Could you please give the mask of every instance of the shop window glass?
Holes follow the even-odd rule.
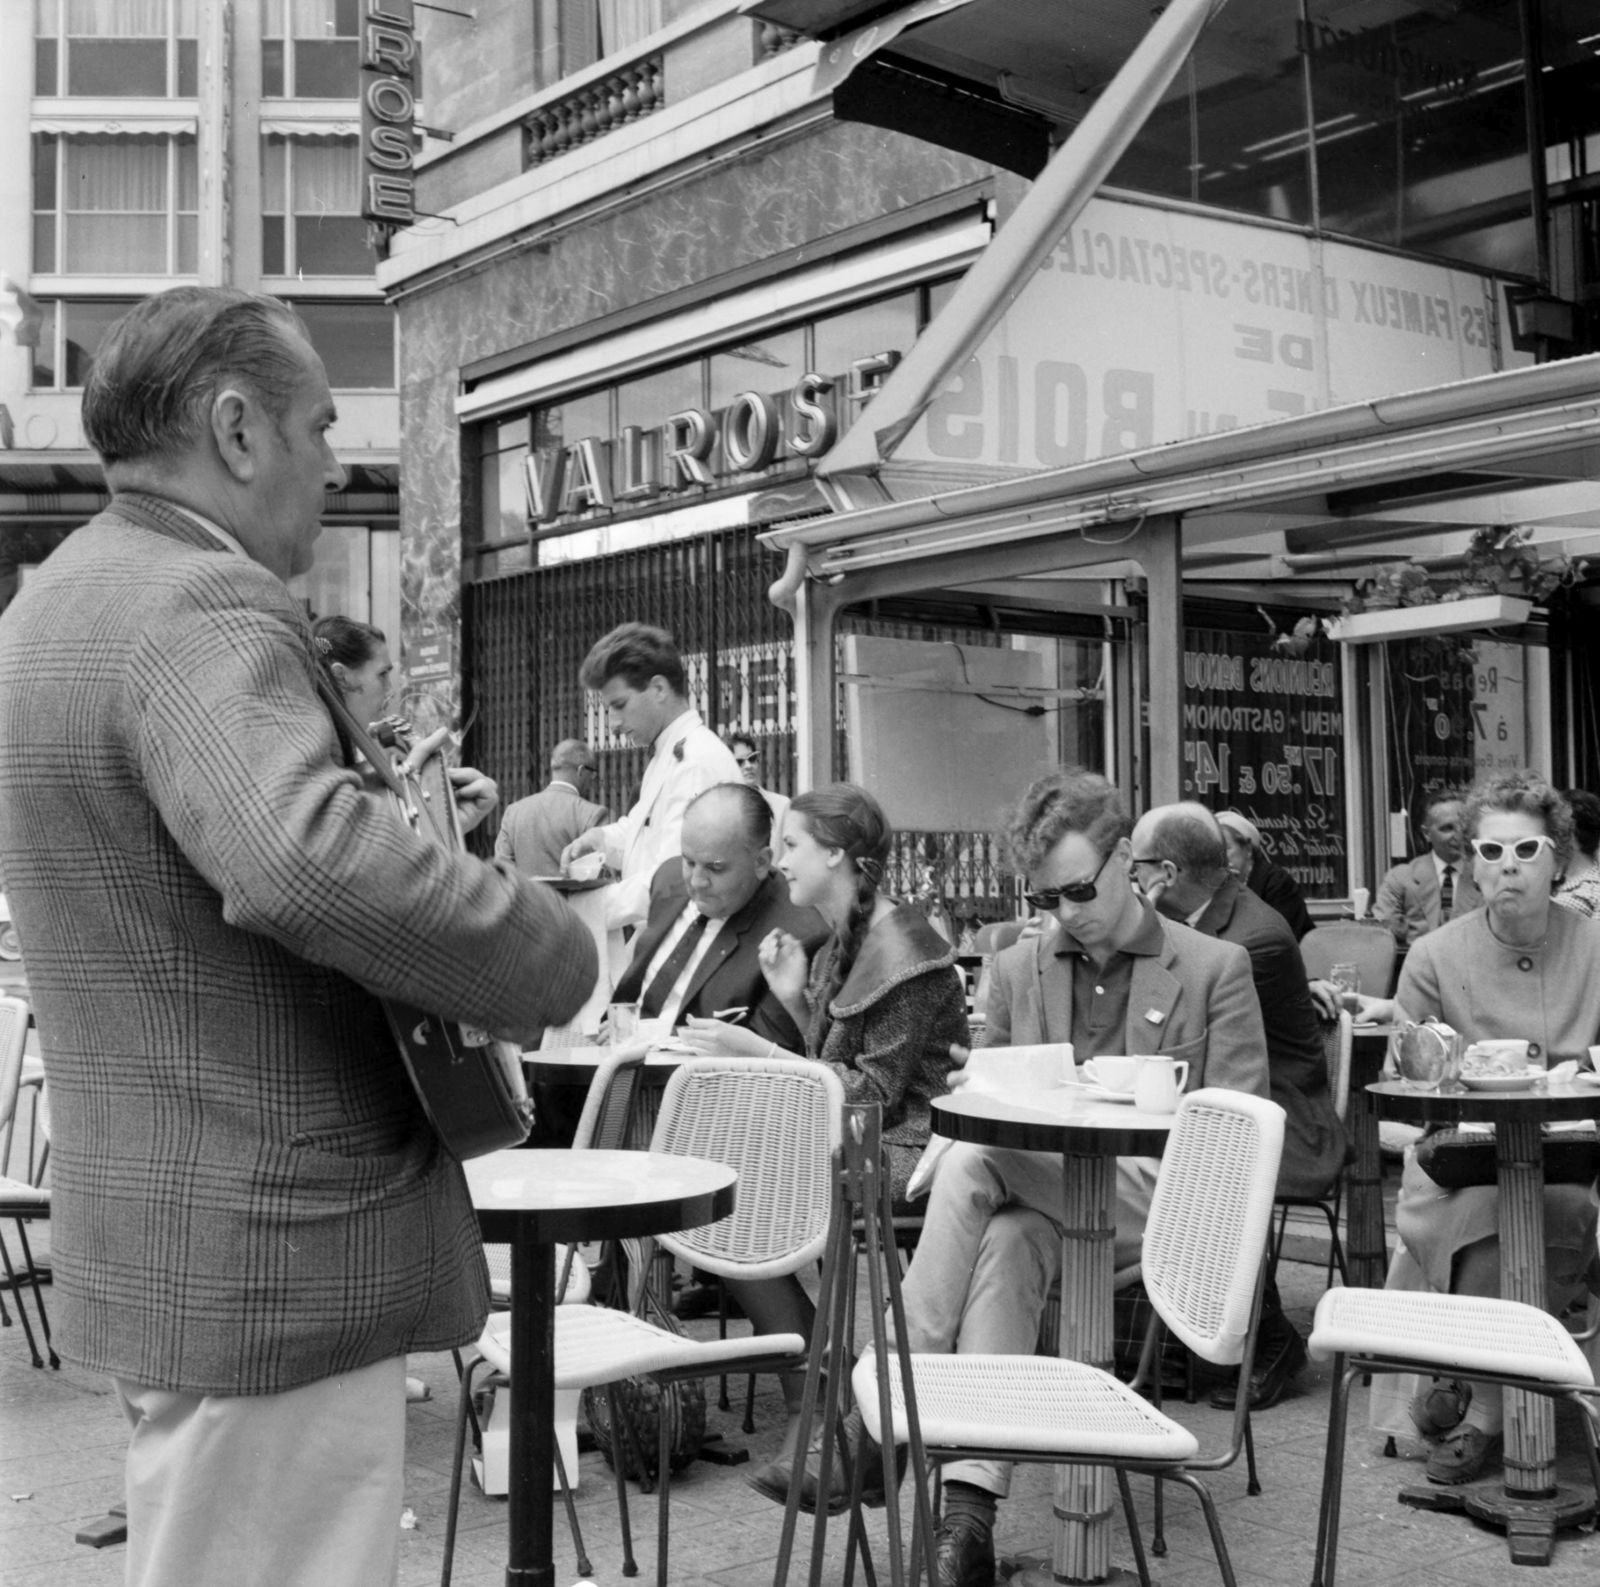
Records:
[[[1369,240],[1509,271],[1531,271],[1533,262],[1519,15],[1517,0],[1464,0],[1445,11],[1422,0],[1344,15],[1314,13],[1302,33],[1310,64],[1322,222],[1327,229]]]
[[[1297,8],[1277,0],[1233,0],[1208,26],[1191,58],[1110,176],[1112,185],[1300,223],[1311,221],[1306,105]]]
[[[849,374],[855,361],[885,353],[905,354],[915,342],[918,330],[918,292],[913,290],[816,321],[812,367],[816,372],[842,377],[840,416],[841,429],[847,428],[862,404],[848,402]]]
[[[647,428],[658,426],[674,413],[701,406],[704,399],[702,362],[698,359],[622,383],[617,387],[618,407],[618,427],[636,425]]]
[[[611,405],[609,390],[564,400],[539,410],[536,419],[537,445],[565,445],[589,436],[609,437],[611,433]]]
[[[396,385],[395,364],[395,312],[385,303],[318,300],[298,300],[293,304],[325,366],[330,386],[335,390],[394,389]]]
[[[31,359],[30,384],[34,389],[53,389],[56,385],[59,366],[57,346],[59,311],[55,302],[41,302],[41,320]]]
[[[713,411],[721,409],[741,392],[752,391],[763,394],[787,394],[806,370],[804,330],[797,328],[767,336],[715,354],[710,359],[710,404]]]

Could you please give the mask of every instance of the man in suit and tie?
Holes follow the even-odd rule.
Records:
[[[748,1009],[742,1021],[763,1040],[790,1052],[804,1050],[804,1040],[784,1006],[768,987],[757,958],[758,946],[771,930],[779,929],[799,939],[809,953],[828,935],[821,915],[790,903],[786,881],[773,865],[770,810],[760,791],[741,782],[714,785],[690,802],[682,823],[680,856],[664,862],[654,875],[649,921],[634,940],[632,961],[613,992],[616,1002],[640,1002],[642,1017],[667,1019],[674,1027],[691,1017],[709,1018],[730,1009]]]
[[[740,781],[740,770],[731,752],[688,703],[686,672],[672,637],[662,629],[627,622],[605,635],[592,647],[579,673],[583,686],[599,695],[613,730],[627,733],[635,744],[652,749],[635,805],[619,820],[595,827],[569,843],[561,855],[563,869],[581,855],[598,851],[621,879],[605,892],[605,925],[614,931],[643,924],[648,916],[652,878],[663,862],[679,854],[683,815],[693,797],[717,783]]]
[[[504,811],[495,846],[495,856],[508,859],[525,875],[547,878],[561,874],[561,854],[568,844],[591,828],[610,822],[610,811],[588,798],[598,784],[598,768],[593,751],[582,741],[571,739],[560,742],[551,753],[549,782],[544,789],[515,802]]]
[[[1013,861],[1027,880],[1027,902],[1046,917],[1047,930],[998,954],[988,999],[985,1045],[1073,1042],[1078,1061],[1102,1054],[1163,1054],[1189,1061],[1187,1087],[1226,1086],[1264,1097],[1269,1093],[1265,1036],[1246,950],[1163,918],[1133,889],[1130,825],[1118,790],[1096,773],[1067,768],[1030,786],[1007,833]],[[919,1246],[904,1283],[909,1348],[934,1353],[1032,1354],[1045,1301],[1059,1270],[1063,1188],[1059,1159],[1047,1154],[954,1144],[938,1162]],[[1009,1492],[1008,1464],[967,1460],[944,1466],[944,1516],[936,1541],[937,1587],[991,1587],[994,1577],[993,1527],[997,1500]],[[1120,1159],[1117,1166],[1115,1260],[1118,1267],[1137,1262],[1158,1164],[1152,1159]]]
[[[1428,846],[1428,852],[1392,867],[1380,881],[1373,912],[1376,918],[1388,924],[1402,949],[1450,919],[1469,913],[1482,905],[1469,862],[1464,865],[1460,793],[1444,788],[1430,798],[1424,816],[1421,833]]]
[[[406,1081],[378,998],[385,995],[512,1038],[573,1012],[596,974],[594,947],[563,902],[504,867],[418,841],[344,756],[318,687],[320,663],[303,609],[284,581],[310,568],[326,491],[343,483],[326,435],[336,416],[322,364],[292,308],[233,288],[177,287],[138,303],[101,341],[83,396],[83,430],[103,462],[111,505],[52,554],[0,621],[0,865],[22,934],[52,1100],[52,1248],[60,1354],[108,1377],[131,1431],[125,1471],[131,1582],[271,1581],[286,1587],[385,1587],[397,1574],[404,1454],[406,1353],[465,1345],[480,1334],[489,1297],[481,1239],[460,1166],[446,1154]],[[469,827],[492,809],[494,785],[472,771],[452,774]]]

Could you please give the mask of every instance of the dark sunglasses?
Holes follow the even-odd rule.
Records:
[[[1080,904],[1092,901],[1097,895],[1097,886],[1100,876],[1111,856],[1108,852],[1092,877],[1082,882],[1067,884],[1057,888],[1024,892],[1024,898],[1030,907],[1047,912],[1054,911],[1062,901]]]
[[[1549,836],[1527,837],[1509,845],[1497,840],[1471,839],[1471,846],[1478,857],[1489,864],[1497,863],[1501,861],[1508,847],[1517,861],[1524,864],[1534,862],[1544,847],[1554,848],[1553,840]]]

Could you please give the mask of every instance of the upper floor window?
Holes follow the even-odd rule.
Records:
[[[82,388],[93,358],[108,329],[133,306],[134,300],[69,299],[41,301],[42,320],[32,354],[31,385],[36,390]]]
[[[664,0],[535,0],[534,19],[535,86],[542,89],[612,54],[628,50],[665,24]]]
[[[291,303],[305,325],[311,341],[323,361],[330,387],[336,390],[394,390],[396,386],[396,312],[384,302],[317,299],[295,299]]]
[[[262,91],[264,97],[355,99],[358,95],[358,34],[360,18],[359,0],[266,0],[263,8]]]
[[[130,97],[194,97],[198,92],[198,0],[35,0],[35,92],[37,96]]]
[[[263,273],[267,275],[372,275],[374,261],[366,241],[366,223],[360,215],[360,177],[358,139],[348,137],[310,138],[265,137],[262,145]]]
[[[197,268],[198,228],[197,141],[187,136],[108,134],[69,136],[34,135],[34,271],[46,274],[133,275],[193,274]]]

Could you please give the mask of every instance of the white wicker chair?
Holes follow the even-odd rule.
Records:
[[[61,1365],[54,1349],[38,1274],[26,1233],[27,1222],[49,1220],[51,1196],[48,1189],[0,1174],[0,1220],[16,1223],[24,1264],[20,1279],[4,1239],[0,1235],[0,1260],[27,1339],[33,1366],[42,1369],[44,1364],[22,1297],[23,1280],[31,1284],[44,1346],[52,1369]],[[24,1059],[30,1010],[27,1002],[17,997],[0,996],[0,1149],[0,1171],[9,1157]],[[9,1313],[0,1300],[0,1324],[11,1326]]]
[[[1326,1283],[1331,1286],[1336,1266],[1342,1282],[1348,1283],[1345,1253],[1338,1229],[1345,1173],[1342,1166],[1331,1187],[1321,1196],[1285,1196],[1277,1198],[1279,1215],[1269,1260],[1268,1277],[1275,1276],[1285,1236],[1289,1209],[1295,1207],[1313,1207],[1322,1212],[1328,1224],[1330,1244]],[[1328,1034],[1325,1045],[1329,1088],[1336,1114],[1342,1122],[1347,1114],[1353,1046],[1353,1016],[1346,1010],[1341,1010],[1334,1026]]]
[[[666,1088],[649,1150],[713,1160],[734,1167],[739,1174],[735,1213],[709,1226],[656,1237],[663,1246],[717,1276],[754,1280],[791,1274],[817,1261],[826,1243],[840,1151],[843,1090],[837,1076],[824,1065],[797,1060],[696,1059],[678,1068]],[[662,1386],[681,1378],[712,1375],[727,1366],[749,1371],[789,1372],[805,1369],[806,1341],[796,1333],[698,1341],[620,1310],[565,1305],[557,1310],[554,1377],[557,1390],[607,1385],[646,1375]],[[672,1418],[659,1417],[657,1587],[667,1583]],[[509,1373],[509,1312],[494,1316],[478,1345],[485,1358]],[[636,1574],[628,1525],[621,1450],[614,1447],[624,1546],[624,1575]],[[456,1479],[447,1526],[444,1583],[448,1585],[459,1483]],[[618,1425],[612,1401],[613,1440]]]
[[[1436,1372],[1514,1387],[1575,1403],[1585,1415],[1590,1476],[1600,1493],[1600,1392],[1581,1346],[1556,1317],[1537,1307],[1500,1299],[1441,1293],[1355,1288],[1329,1289],[1317,1306],[1309,1348],[1313,1357],[1336,1361],[1312,1587],[1334,1587],[1349,1392],[1354,1379],[1366,1374]]]
[[[1114,1466],[1142,1583],[1150,1580],[1126,1473],[1136,1471],[1185,1483],[1200,1499],[1224,1581],[1233,1587],[1234,1577],[1212,1498],[1195,1472],[1220,1469],[1238,1459],[1249,1399],[1239,1394],[1227,1450],[1203,1460],[1195,1437],[1109,1373],[1083,1363],[1046,1356],[917,1355],[911,1358],[922,1436],[931,1457],[941,1461],[964,1458]],[[1142,1263],[1146,1290],[1160,1318],[1192,1351],[1219,1365],[1239,1365],[1242,1380],[1248,1382],[1283,1131],[1283,1109],[1268,1100],[1212,1087],[1183,1097],[1155,1188],[1144,1238]],[[853,1373],[854,1397],[872,1437],[882,1440],[876,1371],[871,1356],[864,1356]],[[901,1444],[909,1437],[897,1364],[891,1363],[892,1438]],[[1157,1333],[1153,1329],[1145,1360],[1152,1364]]]

